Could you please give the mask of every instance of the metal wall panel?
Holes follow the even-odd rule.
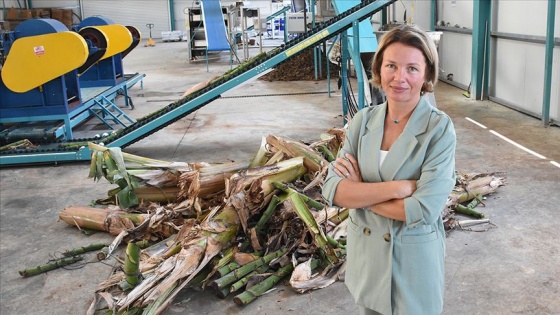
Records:
[[[537,117],[542,116],[543,95],[544,97],[545,44],[501,38],[493,38],[491,47],[490,90],[490,96],[499,101],[503,100],[505,104]],[[544,38],[546,34],[547,23],[546,19],[548,1],[544,0],[524,1],[502,1],[493,2],[493,23],[492,31],[516,35],[533,36]],[[550,101],[550,118],[556,121],[560,121],[560,95],[558,86],[560,85],[560,47],[555,46],[553,56],[553,69],[557,70],[552,72],[552,87]],[[560,36],[559,28],[560,8],[556,5],[556,39]]]
[[[109,18],[118,24],[135,26],[142,34],[143,39],[149,38],[149,30],[146,25],[150,23],[154,25],[152,32],[152,38],[161,38],[161,32],[170,30],[170,25],[169,2],[166,0],[136,1],[130,0],[108,1],[104,0],[82,0],[83,11],[85,17],[97,15],[103,16]]]
[[[539,113],[542,106],[543,94],[544,70],[544,45],[532,43],[527,43],[504,39],[498,39],[493,46],[494,59],[492,58],[494,63],[491,69],[490,95],[527,110],[535,113]],[[542,58],[533,58],[538,55]]]
[[[449,31],[443,31],[439,45],[440,65],[440,78],[445,79],[451,74],[453,75],[453,81],[457,86],[467,88],[471,80],[472,50],[472,37],[470,34],[456,33]],[[448,0],[446,1],[438,1],[438,22],[443,22],[448,27],[454,28],[457,25],[462,28],[472,29],[473,21],[473,1],[458,1]],[[422,4],[426,6],[430,5],[430,1],[423,1]]]
[[[461,86],[468,87],[471,79],[471,70],[472,60],[471,56],[472,52],[472,36],[469,34],[465,34],[449,32],[443,32],[439,43],[440,69],[440,78],[447,80],[452,76],[449,80],[459,84]]]

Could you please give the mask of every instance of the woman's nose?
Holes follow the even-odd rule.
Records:
[[[405,78],[405,74],[404,69],[398,68],[394,73],[394,81],[401,81]]]

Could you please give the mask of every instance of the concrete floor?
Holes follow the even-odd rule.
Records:
[[[483,232],[453,231],[447,239],[445,314],[560,314],[560,217],[557,212],[560,201],[560,167],[550,162],[560,162],[560,127],[543,128],[539,120],[488,101],[480,102],[465,98],[462,91],[443,83],[437,86],[436,97],[438,107],[450,115],[454,122],[458,139],[456,163],[460,172],[505,172],[508,183],[487,199],[484,211],[496,227]],[[97,285],[110,275],[113,263],[90,263],[77,270],[59,269],[30,278],[21,278],[17,271],[41,264],[65,250],[95,243],[112,241],[113,237],[101,232],[87,237],[74,228],[57,221],[59,211],[68,205],[87,205],[92,200],[103,197],[112,186],[102,180],[98,184],[87,178],[88,163],[76,163],[57,166],[34,166],[0,169],[0,314],[85,314]],[[266,82],[255,80],[225,94],[219,99],[192,114],[125,149],[131,153],[157,159],[192,162],[196,161],[219,162],[248,160],[257,152],[262,134],[273,133],[299,140],[316,139],[329,128],[342,125],[340,94],[333,81],[333,95],[319,94],[230,98],[240,96],[327,91],[327,82]],[[165,43],[158,42],[155,47],[137,47],[125,60],[126,71],[145,73],[143,89],[138,85],[131,89],[135,110],[124,109],[131,117],[139,118],[178,99],[187,88],[203,80],[220,74],[229,69],[227,52],[210,62],[210,73],[203,60],[190,64],[186,60],[186,42]],[[357,309],[344,284],[339,282],[327,288],[300,295],[283,286],[241,309],[229,299],[222,300],[210,294],[185,290],[165,314],[356,314]],[[497,137],[490,129],[545,157],[541,159]],[[483,128],[466,119],[467,116],[488,128]],[[92,255],[84,257],[87,262],[96,262]]]

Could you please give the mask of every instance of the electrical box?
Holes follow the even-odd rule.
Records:
[[[287,13],[287,21],[286,25],[288,34],[289,33],[303,33],[306,31],[305,20],[309,25],[312,21],[312,17],[310,13],[307,13],[306,19],[304,18],[304,14],[302,13]]]

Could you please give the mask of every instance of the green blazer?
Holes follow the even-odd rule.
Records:
[[[422,97],[402,133],[393,144],[380,169],[379,159],[387,107],[386,103],[359,111],[350,122],[343,147],[339,152],[339,156],[349,153],[357,158],[364,183],[398,180],[417,180],[417,189],[412,196],[404,200],[406,217],[406,222],[396,221],[376,214],[366,209],[351,209],[347,232],[347,265],[345,281],[357,304],[384,314],[441,314],[443,306],[445,235],[441,214],[450,193],[455,185],[455,157],[456,135],[451,119],[441,111],[433,107]],[[321,192],[326,201],[331,205],[339,182],[343,179],[337,175],[331,164]]]

